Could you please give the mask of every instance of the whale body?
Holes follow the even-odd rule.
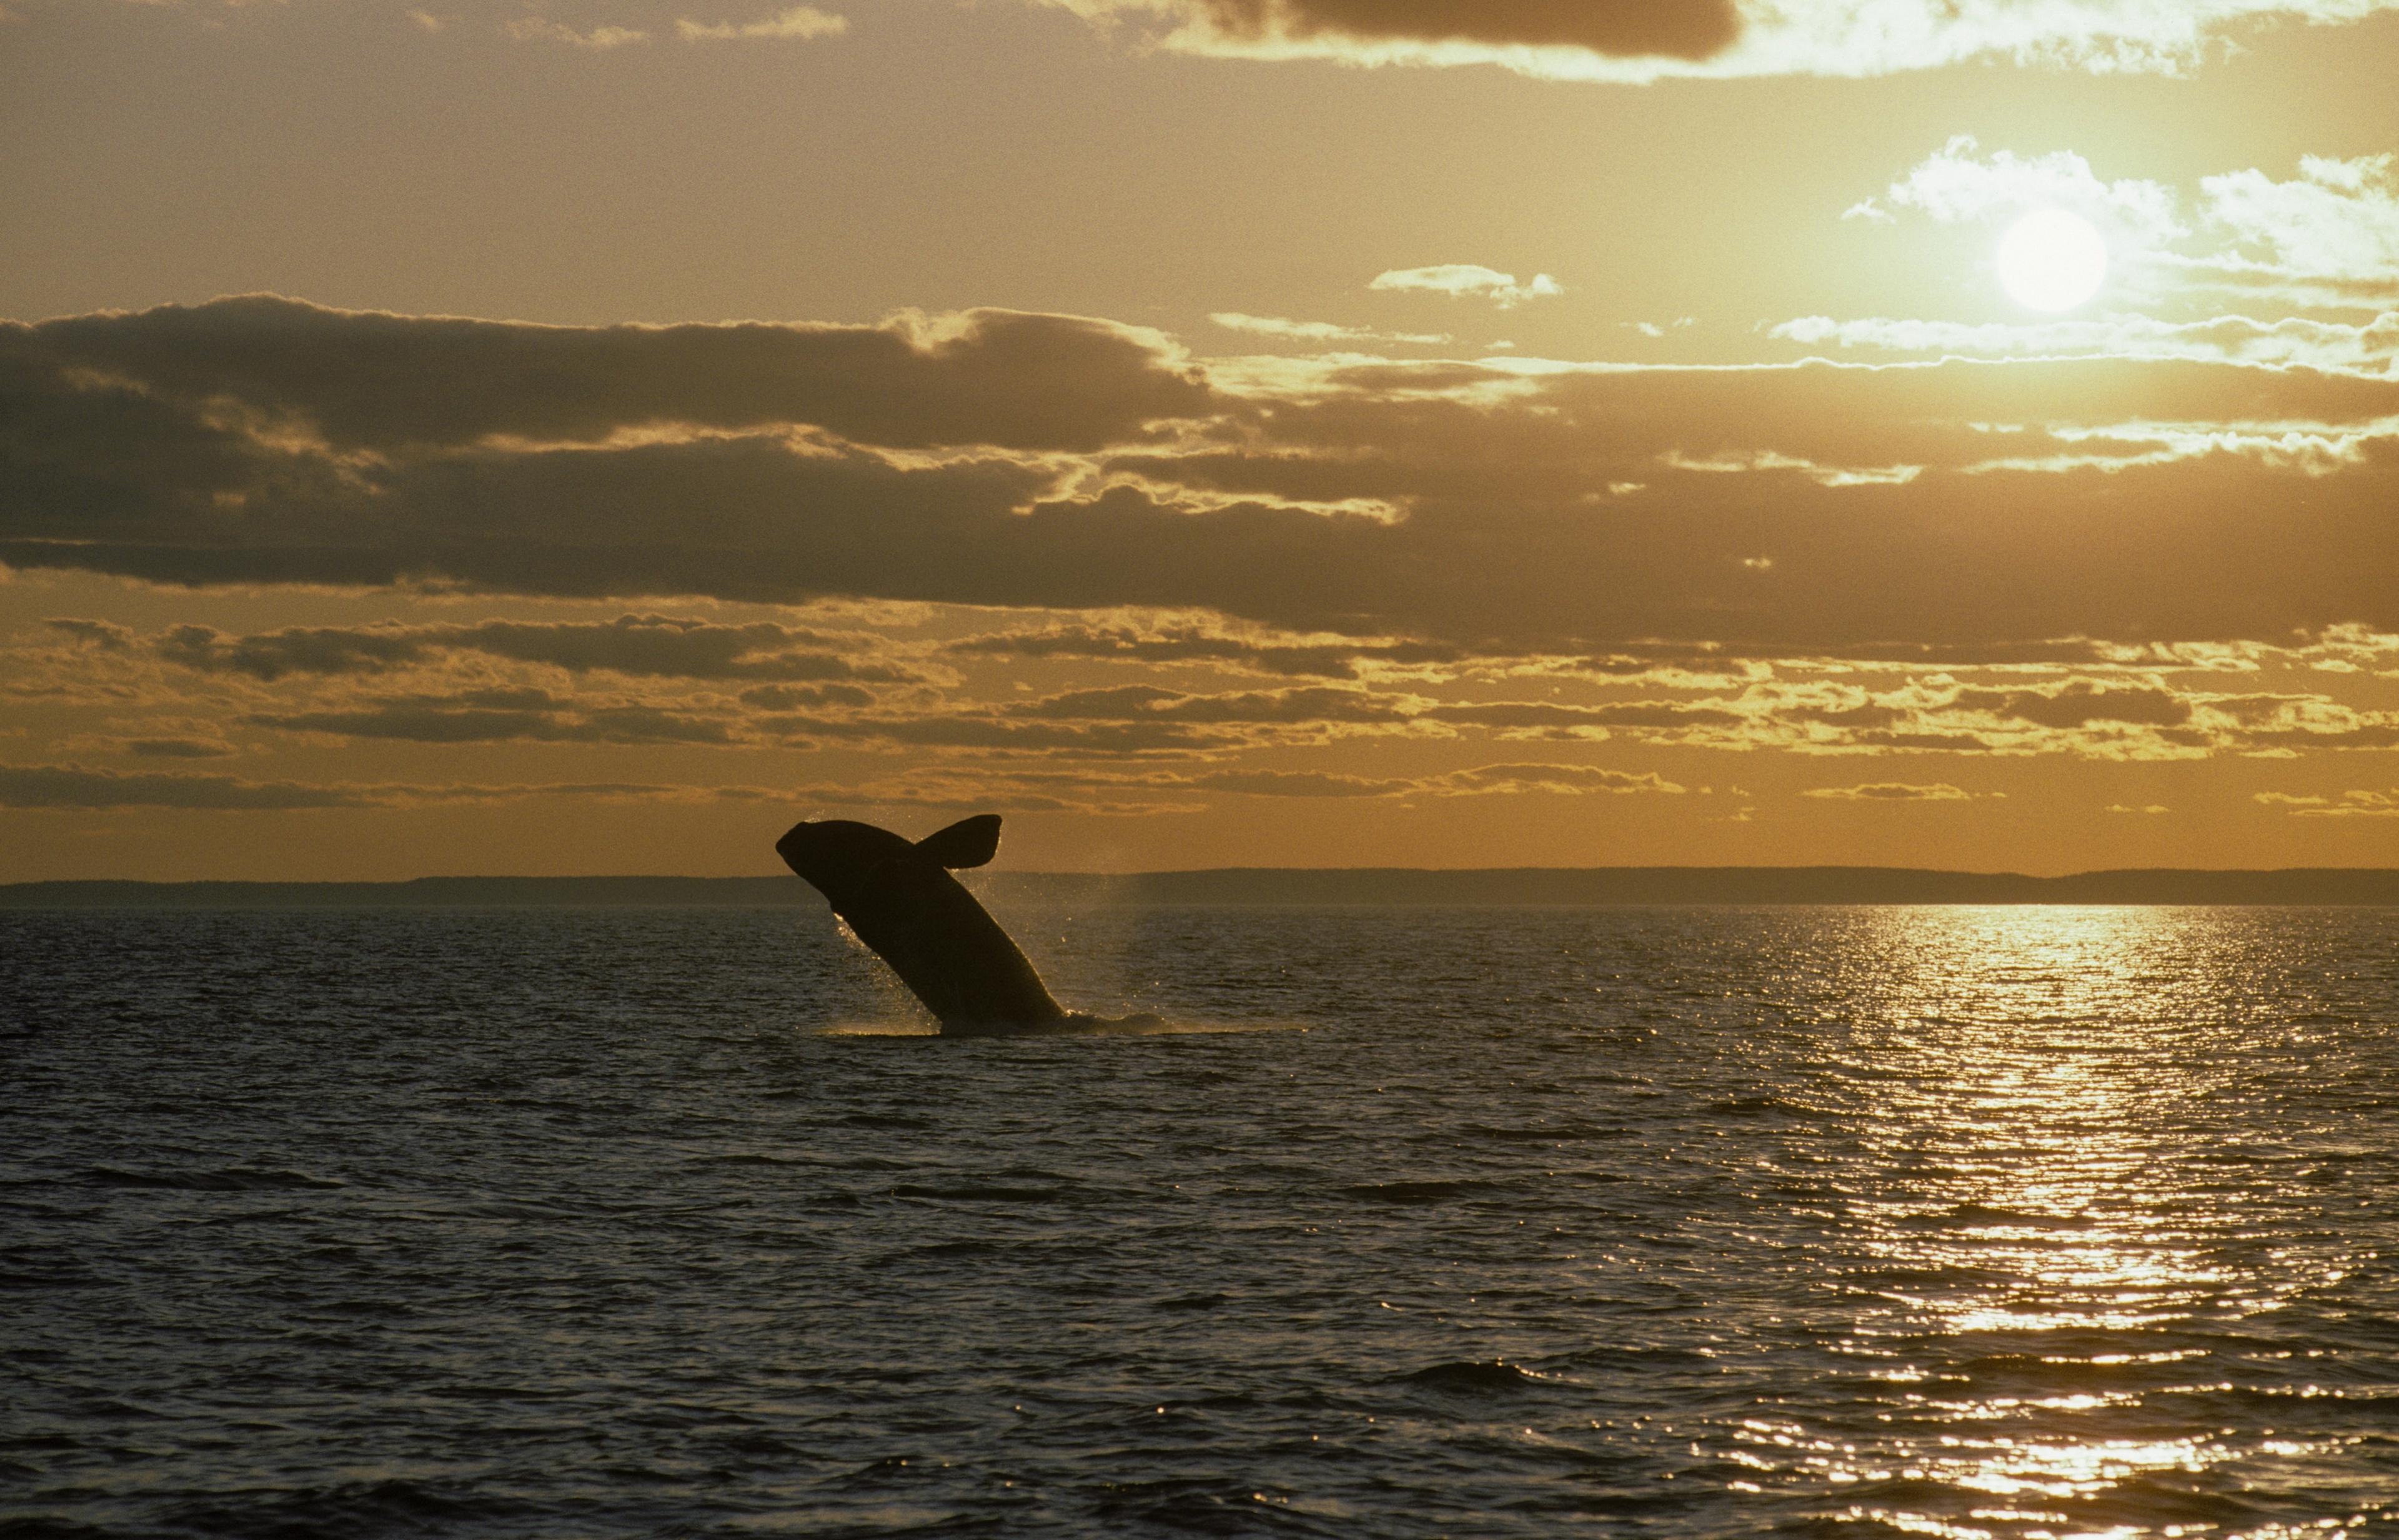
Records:
[[[793,871],[820,890],[858,939],[876,952],[938,1019],[944,1033],[1057,1029],[1070,1020],[1017,945],[949,871],[983,866],[996,855],[1001,821],[996,814],[962,819],[916,843],[874,825],[846,820],[803,821],[784,834],[775,848]]]

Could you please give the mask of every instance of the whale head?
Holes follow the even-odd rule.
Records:
[[[914,850],[909,842],[888,831],[860,821],[832,819],[800,822],[783,835],[775,849],[792,870],[839,906],[866,876],[884,862]]]

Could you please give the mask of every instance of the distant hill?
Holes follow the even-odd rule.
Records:
[[[2074,904],[2399,905],[2399,869],[2298,869],[2273,871],[2123,870],[2050,877],[1874,867],[1651,867],[1569,869],[1230,869],[1122,874],[999,872],[972,877],[973,886],[994,901],[1013,904],[1532,906],[1862,904]],[[72,881],[0,885],[0,909],[195,908],[358,908],[475,906],[808,906],[823,901],[804,883],[791,876],[718,878],[610,876],[606,877],[443,877],[388,883],[311,883]]]

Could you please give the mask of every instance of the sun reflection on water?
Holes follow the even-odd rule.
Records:
[[[2243,1358],[2271,1352],[2270,1319],[2295,1292],[2335,1283],[2346,1264],[2337,1249],[2263,1249],[2256,1198],[2211,1178],[2212,1141],[2189,1111],[2222,1095],[2243,1069],[2234,1042],[2242,982],[2206,910],[2014,908],[1878,911],[1849,967],[1869,971],[1873,1015],[1854,1020],[1841,1047],[1839,1129],[1857,1143],[1833,1240],[1851,1311],[1839,1351],[1883,1388],[1885,1436],[1844,1440],[1811,1437],[1806,1423],[1746,1422],[1734,1462],[1836,1499],[1821,1515],[1836,1524],[1959,1537],[2234,1533],[2242,1481],[2224,1466],[2311,1453],[2306,1441],[2238,1440],[2192,1415],[2201,1394],[2231,1391]]]

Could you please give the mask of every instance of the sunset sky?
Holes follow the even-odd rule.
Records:
[[[1008,868],[1107,871],[1231,865],[1889,864],[2053,872],[2117,866],[2399,866],[2399,0],[0,0],[0,880],[779,871],[771,842],[797,817],[861,817],[920,834],[969,811],[1006,814]],[[2048,311],[2022,303],[2002,237],[2045,209],[2105,244],[2097,291]]]

